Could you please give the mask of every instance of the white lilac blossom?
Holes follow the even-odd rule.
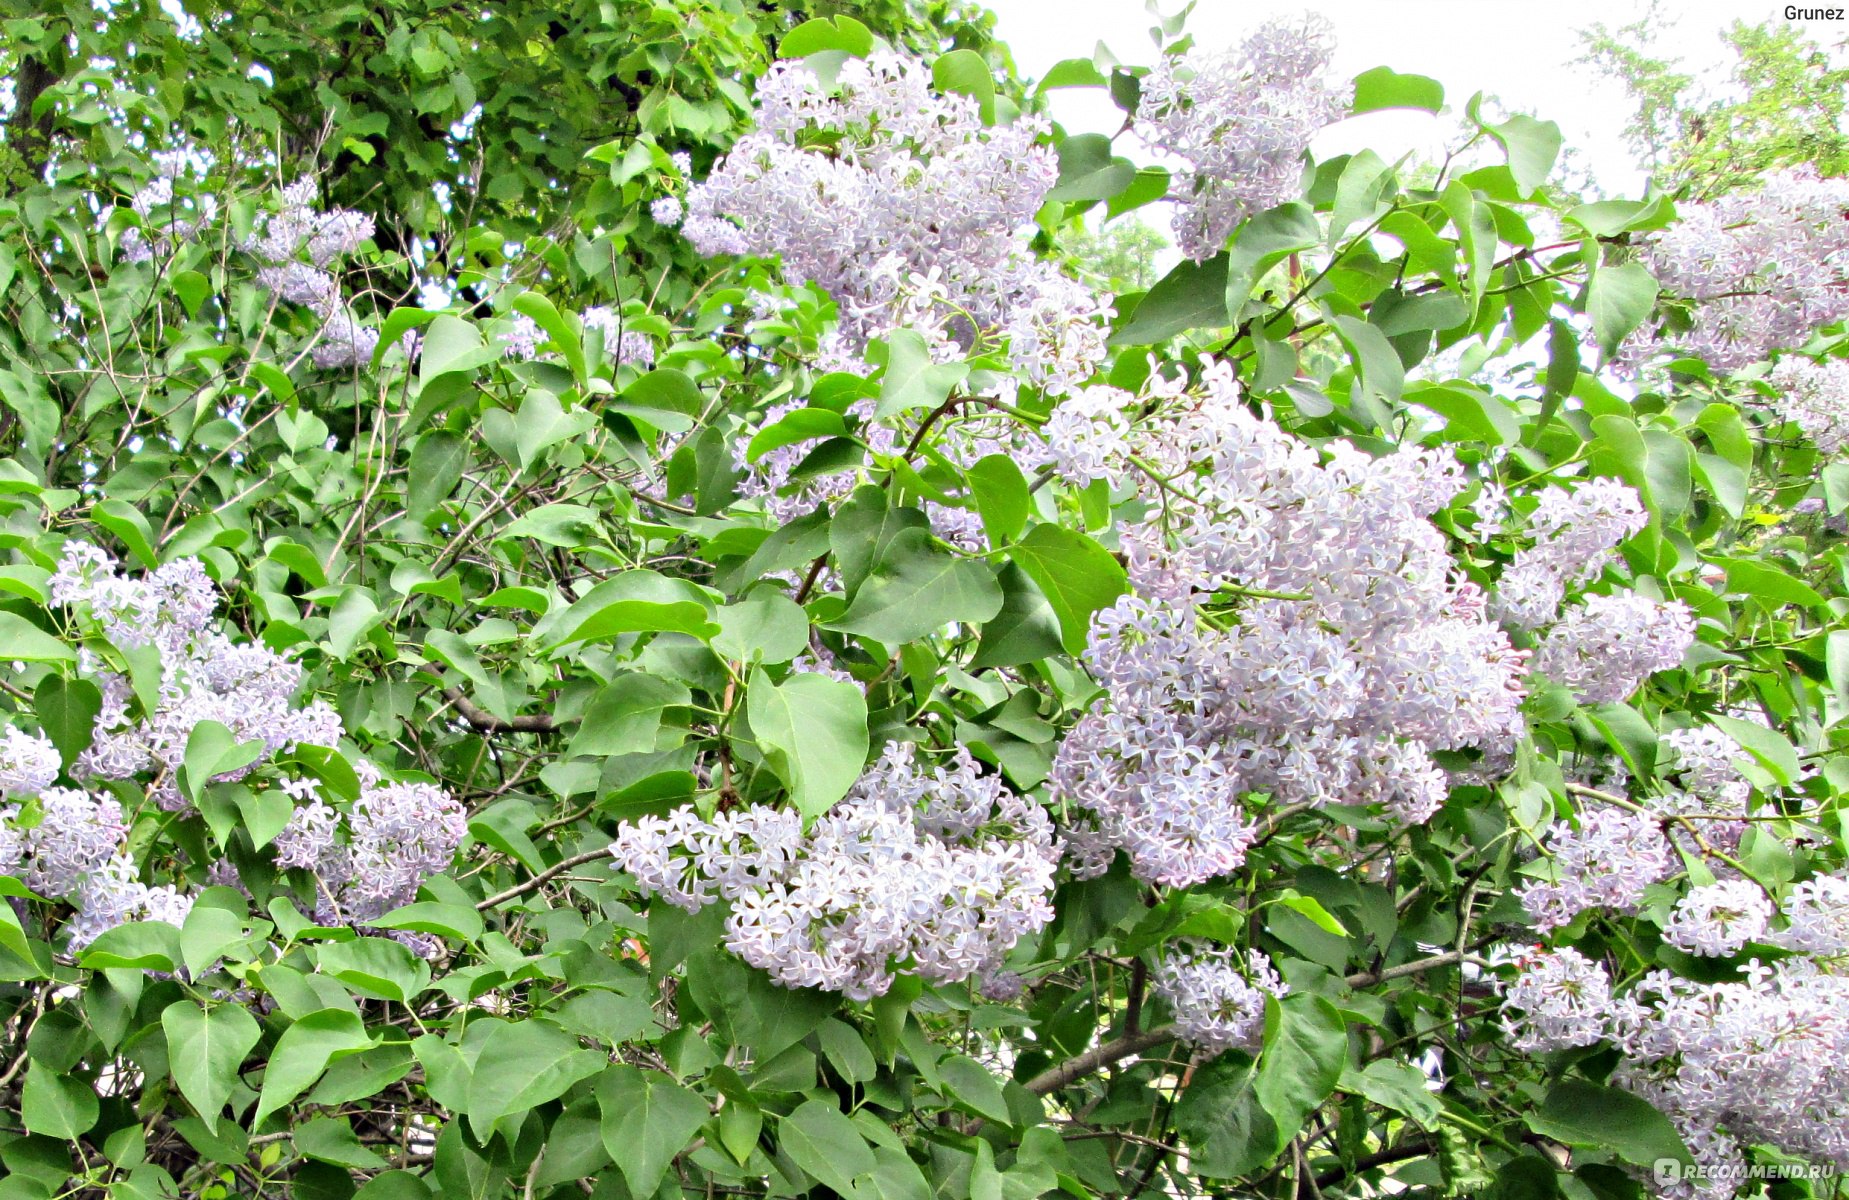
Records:
[[[1154,992],[1171,1006],[1178,1039],[1214,1055],[1229,1049],[1257,1050],[1263,1038],[1266,996],[1281,997],[1290,991],[1261,951],[1251,949],[1241,958],[1230,951],[1211,951],[1167,960],[1150,975]]]
[[[1146,143],[1183,161],[1170,192],[1179,207],[1175,223],[1178,245],[1188,257],[1201,262],[1221,250],[1234,228],[1247,217],[1298,196],[1305,151],[1317,130],[1346,116],[1352,97],[1352,85],[1328,77],[1334,49],[1331,25],[1321,17],[1309,16],[1296,24],[1276,20],[1257,29],[1239,47],[1213,54],[1166,55],[1142,80],[1135,128]]]
[[[1404,822],[1423,822],[1443,803],[1448,783],[1431,758],[1433,749],[1506,748],[1518,728],[1525,658],[1485,616],[1483,593],[1459,577],[1430,516],[1466,486],[1462,471],[1448,454],[1408,449],[1375,459],[1342,442],[1320,452],[1245,408],[1230,364],[1208,362],[1201,396],[1166,387],[1156,412],[1126,445],[1154,499],[1149,518],[1122,534],[1132,592],[1095,617],[1084,658],[1108,696],[1063,741],[1049,777],[1056,797],[1083,811],[1066,836],[1075,872],[1090,875],[1108,866],[1112,845],[1127,851],[1138,878],[1179,887],[1237,870],[1257,829],[1244,808],[1248,793],[1266,792],[1275,804],[1379,804]],[[1089,452],[1083,470],[1116,474],[1123,460]]]
[[[61,760],[57,748],[43,735],[31,734],[15,727],[9,727],[0,741],[0,794],[14,798],[39,794],[55,782],[61,769]]]
[[[661,225],[671,227],[679,224],[683,216],[683,207],[681,201],[673,196],[660,196],[651,203],[650,210],[652,219]]]
[[[1816,877],[1794,885],[1784,904],[1786,927],[1772,940],[1788,948],[1823,957],[1839,957],[1849,953],[1849,876],[1837,874]]]
[[[938,982],[978,981],[1007,991],[1004,957],[1017,942],[1047,925],[1057,852],[1051,823],[1040,806],[1005,789],[998,776],[982,774],[961,748],[947,766],[922,766],[910,744],[894,744],[865,772],[846,798],[805,831],[796,811],[755,806],[702,819],[690,807],[622,825],[611,849],[616,866],[634,876],[643,891],[691,911],[721,898],[731,903],[724,942],[730,950],[786,987],[824,987],[864,1001],[891,987],[897,963],[909,959],[919,976]]]
[[[500,333],[499,344],[503,353],[518,360],[531,360],[537,356],[540,345],[545,339],[545,335],[533,318],[523,313],[515,313]]]
[[[637,331],[625,329],[620,315],[607,306],[592,306],[581,313],[581,323],[587,331],[595,330],[602,336],[605,352],[620,365],[653,366],[656,356],[654,344],[647,336]]]
[[[845,63],[831,86],[800,61],[777,62],[756,84],[757,125],[687,195],[682,231],[702,254],[777,255],[790,283],[816,282],[837,300],[840,340],[825,355],[836,366],[853,367],[869,342],[905,326],[922,334],[940,358],[960,357],[979,339],[1006,337],[1016,364],[1049,391],[1064,392],[1090,376],[1103,358],[1107,309],[1085,288],[1032,255],[1024,235],[1059,173],[1052,149],[1038,142],[1049,127],[1037,117],[986,127],[973,97],[933,92],[929,66],[910,57],[880,53]]]
[[[1773,910],[1771,902],[1757,884],[1745,879],[1732,879],[1694,888],[1678,901],[1663,932],[1664,940],[1690,953],[1705,956],[1725,956],[1734,954],[1749,943],[1765,940],[1770,927]]]
[[[50,897],[68,897],[79,891],[87,876],[111,860],[122,846],[129,830],[120,804],[111,796],[64,788],[48,788],[38,798],[40,810],[38,823],[23,833],[24,882],[37,893]]]
[[[1726,1200],[1743,1179],[1741,1146],[1764,1145],[1841,1170],[1849,1168],[1849,1126],[1840,1118],[1849,1108],[1849,980],[1829,960],[1800,954],[1770,965],[1751,961],[1737,982],[1701,983],[1658,970],[1646,974],[1628,993],[1616,996],[1607,971],[1568,947],[1529,960],[1506,993],[1507,1027],[1521,1050],[1545,1051],[1610,1043],[1622,1056],[1610,1080],[1664,1111],[1708,1174],[1706,1181],[1658,1183],[1658,1193],[1677,1200]]]
[[[1700,357],[1718,370],[1733,370],[1764,359],[1772,349],[1802,346],[1816,329],[1849,316],[1849,269],[1849,179],[1820,179],[1813,168],[1805,166],[1768,174],[1757,192],[1734,192],[1710,202],[1678,206],[1678,220],[1648,245],[1645,260],[1666,293],[1693,301],[1693,328],[1684,335],[1637,336],[1627,347],[1622,360],[1633,366],[1666,345]]]
[[[122,676],[82,659],[79,667],[104,691],[105,705],[97,720],[94,742],[72,765],[73,778],[127,779],[151,770],[157,775],[149,794],[165,810],[188,807],[175,782],[193,728],[207,720],[225,725],[239,741],[261,740],[270,755],[300,743],[334,746],[340,735],[340,719],[324,700],[296,706],[303,678],[302,668],[260,645],[238,645],[212,628],[220,594],[197,560],[180,558],[138,579],[119,574],[115,561],[92,544],[68,542],[49,586],[51,601],[85,611],[112,643],[124,649],[151,644],[160,651],[164,677],[155,709],[137,719],[128,715],[129,685]],[[256,763],[214,777],[222,781],[241,779],[256,767]]]
[[[1590,595],[1569,610],[1541,639],[1534,653],[1533,668],[1538,673],[1574,692],[1582,704],[1622,702],[1650,674],[1679,667],[1695,636],[1695,617],[1681,601],[1659,602],[1631,591],[1609,595]]]
[[[1658,821],[1649,815],[1604,806],[1583,813],[1577,829],[1563,822],[1554,824],[1545,841],[1553,877],[1529,881],[1519,890],[1519,898],[1537,928],[1546,932],[1570,921],[1580,912],[1601,908],[1634,913],[1649,885],[1662,881],[1676,869],[1676,859]]]
[[[1833,456],[1849,445],[1849,359],[1833,358],[1818,362],[1797,355],[1785,355],[1777,363],[1766,380],[1776,391],[1772,406],[1779,416],[1798,425],[1821,453]]]
[[[1527,528],[1535,543],[1519,550],[1498,584],[1496,605],[1499,618],[1519,628],[1536,629],[1554,622],[1568,586],[1592,580],[1614,557],[1614,547],[1646,526],[1649,517],[1635,490],[1614,480],[1601,478],[1585,481],[1572,490],[1554,487],[1541,492]]]
[[[1606,1036],[1613,1011],[1612,982],[1604,967],[1568,946],[1524,962],[1515,981],[1506,989],[1505,1006],[1520,1013],[1519,1019],[1505,1018],[1505,1027],[1519,1050],[1548,1051],[1596,1044]]]

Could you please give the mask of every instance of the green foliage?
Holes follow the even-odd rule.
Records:
[[[1592,1053],[1537,1062],[1510,1049],[1478,951],[1535,939],[1514,895],[1540,832],[1576,795],[1562,764],[1623,762],[1640,787],[1663,783],[1662,734],[1710,724],[1739,742],[1775,833],[1740,852],[1768,883],[1842,863],[1849,650],[1844,545],[1827,523],[1849,506],[1849,477],[1765,412],[1751,378],[1719,381],[1691,362],[1664,381],[1613,390],[1600,364],[1664,299],[1627,244],[1674,216],[1665,203],[1584,203],[1546,188],[1561,142],[1545,120],[1470,121],[1477,150],[1415,181],[1369,151],[1311,165],[1305,197],[1247,220],[1224,253],[1159,272],[1148,226],[1112,219],[1166,195],[1170,177],[1101,135],[1052,133],[1061,173],[1035,242],[1116,297],[1104,381],[1134,392],[1154,369],[1194,379],[1210,354],[1236,372],[1244,398],[1310,445],[1445,447],[1524,509],[1545,485],[1609,476],[1636,486],[1651,513],[1607,578],[1691,605],[1703,624],[1687,660],[1616,705],[1537,687],[1514,774],[1476,783],[1465,755],[1447,808],[1410,831],[1358,809],[1260,808],[1267,825],[1239,874],[1184,889],[1139,885],[1124,869],[1058,886],[1055,921],[1009,958],[1026,991],[1008,1002],[906,972],[876,1001],[780,987],[721,948],[726,912],[650,902],[606,861],[619,825],[691,804],[705,818],[760,803],[823,815],[893,740],[973,760],[1038,805],[1058,742],[1099,696],[1079,657],[1093,618],[1126,590],[1124,528],[1152,506],[1127,486],[1073,485],[1018,451],[1056,408],[978,338],[948,363],[908,330],[871,349],[868,377],[821,370],[833,302],[758,261],[704,262],[647,205],[685,190],[677,150],[701,173],[743,132],[751,82],[782,52],[831,63],[883,41],[934,56],[936,86],[972,96],[994,120],[1033,106],[980,15],[946,3],[768,4],[675,0],[471,7],[399,3],[232,5],[183,30],[161,6],[57,7],[4,21],[14,92],[0,213],[0,698],[8,725],[45,733],[66,771],[92,743],[104,695],[78,671],[78,632],[47,586],[66,539],[85,537],[144,567],[196,557],[225,593],[228,632],[292,656],[341,719],[339,746],[289,748],[287,769],[350,806],[364,760],[440,785],[466,805],[468,836],[452,868],[364,929],[320,924],[317,895],[270,852],[292,811],[257,743],[203,721],[183,746],[178,814],[117,782],[137,870],[206,888],[225,859],[248,887],[209,889],[182,926],[132,921],[69,953],[68,907],[0,876],[0,1195],[691,1198],[722,1195],[908,1200],[1218,1194],[1418,1193],[1634,1196],[1624,1165],[1683,1153],[1672,1127]],[[307,319],[259,288],[238,248],[279,182],[312,170],[328,201],[379,214],[380,229],[348,273],[380,349],[356,369],[314,367]],[[1712,148],[1675,111],[1685,87],[1642,58],[1623,60],[1651,97],[1644,128],[1676,187],[1701,194],[1813,151],[1830,106],[1791,37],[1735,30],[1753,93]],[[1290,979],[1253,1053],[1195,1054],[1148,983],[1167,946],[1195,938],[1264,948]],[[150,264],[120,254],[151,147],[206,146],[223,225]],[[801,445],[794,479],[849,479],[813,511],[781,520],[743,486],[754,463]],[[1472,514],[1470,493],[1435,520],[1473,581],[1491,580],[1518,544]],[[1634,973],[1660,964],[1649,914],[1571,935]],[[1434,81],[1381,68],[1360,77],[1356,109],[1442,107]],[[161,694],[159,661],[92,636],[81,650],[120,672],[142,712]],[[625,360],[576,314],[596,303],[652,339],[653,363]],[[989,421],[1021,439],[964,467],[942,451],[946,432]],[[1040,82],[1133,95],[1135,71],[1080,61]],[[529,362],[501,351],[513,316],[531,318],[546,349]],[[1428,1050],[1444,1065],[1441,1091],[1414,1062]],[[941,536],[946,510],[979,534]]]

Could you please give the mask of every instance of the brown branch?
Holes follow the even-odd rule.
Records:
[[[479,911],[484,911],[531,892],[565,872],[589,862],[611,857],[612,849],[608,846],[570,857],[541,872],[522,884],[515,886],[481,901],[476,906]]]
[[[482,732],[551,732],[556,730],[557,722],[550,714],[525,714],[503,719],[481,708],[468,699],[460,687],[444,689],[443,695],[454,705],[457,712],[475,729]]]

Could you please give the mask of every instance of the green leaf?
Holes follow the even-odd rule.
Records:
[[[1272,1161],[1299,1126],[1291,1125],[1289,1134],[1283,1133],[1259,1100],[1255,1086],[1258,1063],[1229,1054],[1203,1065],[1175,1108],[1176,1127],[1189,1146],[1191,1169],[1209,1178],[1233,1178],[1246,1175]]]
[[[888,337],[886,364],[880,380],[880,389],[875,414],[876,419],[883,420],[919,409],[935,408],[943,403],[968,373],[967,363],[936,364],[932,361],[929,347],[921,335],[911,329],[898,329]]]
[[[229,1099],[237,1081],[238,1069],[261,1038],[261,1027],[242,1004],[226,1003],[204,1010],[190,1000],[176,1000],[162,1011],[161,1024],[167,1040],[169,1069],[178,1088],[201,1117],[214,1124]]]
[[[779,1146],[797,1166],[843,1196],[855,1195],[854,1180],[873,1173],[877,1165],[873,1152],[855,1125],[832,1104],[811,1098],[778,1123]]]
[[[108,499],[96,503],[90,515],[94,522],[116,534],[145,569],[152,570],[159,566],[158,557],[153,547],[154,534],[147,517],[136,508],[120,500]]]
[[[436,511],[460,481],[469,457],[469,441],[461,435],[447,430],[436,430],[421,436],[411,453],[406,496],[407,513],[413,520],[419,520]]]
[[[335,659],[344,661],[351,656],[363,637],[381,620],[383,615],[375,599],[367,589],[359,587],[347,587],[336,602],[328,618],[327,640],[329,648]]]
[[[1362,1071],[1346,1070],[1339,1082],[1340,1090],[1361,1095],[1370,1101],[1413,1118],[1428,1128],[1435,1128],[1442,1112],[1442,1106],[1435,1094],[1426,1087],[1427,1077],[1416,1067],[1404,1061],[1384,1058],[1370,1062]]]
[[[379,1170],[387,1165],[386,1160],[361,1143],[346,1118],[324,1116],[315,1118],[295,1128],[291,1134],[296,1147],[306,1157],[352,1169],[363,1170]],[[302,1194],[297,1187],[296,1196]]]
[[[692,696],[685,685],[643,673],[622,672],[596,694],[586,708],[578,730],[571,743],[570,754],[595,756],[646,753],[655,751],[665,708],[688,705]]]
[[[1044,595],[1018,566],[1008,562],[998,576],[1003,592],[1003,606],[996,616],[983,625],[981,640],[971,664],[973,669],[1013,666],[1042,659],[1063,652],[1064,644],[1058,617]]]
[[[948,1099],[988,1120],[1013,1125],[1000,1082],[980,1062],[963,1055],[952,1054],[945,1057],[937,1064],[943,1090]]]
[[[47,674],[34,691],[34,709],[45,736],[57,747],[65,771],[93,741],[95,720],[102,708],[101,691],[95,684],[85,679],[67,680],[58,674]]]
[[[99,1117],[99,1099],[89,1083],[78,1077],[50,1070],[35,1061],[27,1071],[20,1100],[19,1116],[27,1132],[73,1141],[94,1127]]]
[[[24,618],[12,612],[0,611],[0,660],[32,662],[50,662],[75,661],[75,651],[63,641],[43,632]]]
[[[648,372],[624,389],[620,399],[606,404],[606,410],[637,418],[666,432],[679,433],[692,429],[705,409],[706,402],[696,383],[684,372],[671,369],[659,369]]]
[[[1012,457],[1004,454],[992,454],[981,459],[965,471],[990,546],[1004,546],[1019,535],[1031,513],[1032,500],[1025,477]]]
[[[995,88],[994,79],[983,56],[974,50],[960,49],[939,56],[932,64],[933,85],[941,92],[966,95],[977,101],[981,118],[986,123],[993,123],[995,115]]]
[[[1772,775],[1779,786],[1787,787],[1794,786],[1801,772],[1801,763],[1797,752],[1788,739],[1777,731],[1757,723],[1714,713],[1708,719],[1725,732]]]
[[[193,906],[182,923],[179,942],[182,960],[189,974],[195,979],[203,975],[231,948],[250,939],[253,932],[242,911],[236,912],[209,904],[200,903]]]
[[[428,389],[433,380],[448,373],[472,371],[485,363],[498,360],[501,356],[500,347],[485,345],[478,329],[473,323],[449,314],[439,314],[431,321],[422,341],[418,362],[421,389]],[[381,348],[386,344],[382,335]]]
[[[963,558],[935,549],[927,531],[908,527],[893,537],[886,555],[875,565],[846,610],[826,627],[871,638],[889,647],[928,637],[954,622],[980,624],[999,612],[1002,596],[991,567],[978,560]]]
[[[864,768],[870,745],[865,695],[854,685],[811,673],[794,674],[782,684],[773,684],[761,668],[753,668],[747,693],[747,719],[767,763],[789,789],[792,802],[808,818],[819,816],[844,796]]]
[[[777,57],[801,58],[823,51],[839,51],[854,57],[865,57],[873,51],[873,36],[868,27],[851,17],[843,15],[832,18],[820,17],[805,21],[784,35],[777,47]]]
[[[1592,1146],[1611,1150],[1633,1165],[1650,1166],[1664,1159],[1690,1164],[1690,1154],[1667,1117],[1643,1099],[1626,1091],[1576,1080],[1565,1080],[1554,1085],[1538,1109],[1525,1115],[1532,1131],[1570,1146]]]
[[[1821,606],[1826,602],[1821,594],[1789,572],[1766,562],[1752,559],[1736,558],[1715,561],[1726,568],[1726,591],[1753,597],[1765,603],[1769,609],[1791,604],[1810,609]]]
[[[316,955],[320,970],[358,992],[371,997],[404,1003],[422,991],[430,977],[429,967],[401,943],[384,938],[363,937],[321,947]]]
[[[1392,345],[1378,327],[1355,317],[1337,314],[1331,319],[1337,335],[1352,355],[1361,382],[1351,395],[1350,407],[1376,427],[1380,426],[1386,414],[1400,401],[1404,380],[1404,367]],[[1387,407],[1384,411],[1371,402],[1377,398]]]
[[[548,298],[538,292],[528,291],[513,300],[512,309],[529,317],[547,334],[563,355],[575,381],[583,385],[587,375],[581,336],[571,323]]]
[[[652,1197],[672,1161],[709,1117],[708,1106],[699,1096],[657,1072],[645,1072],[624,1063],[608,1067],[597,1082],[596,1093],[602,1117],[601,1131],[605,1149],[621,1171],[631,1196]]]
[[[808,644],[809,622],[807,613],[785,593],[773,587],[762,587],[737,603],[720,607],[716,613],[721,632],[713,640],[714,650],[730,660],[772,664],[787,662],[802,653]]]
[[[1130,160],[1112,155],[1111,139],[1103,134],[1085,133],[1066,136],[1056,147],[1059,167],[1058,181],[1045,197],[1049,201],[1092,202],[1108,200],[1122,193],[1135,179],[1138,169]]]
[[[523,1112],[561,1096],[578,1082],[599,1073],[609,1064],[607,1053],[580,1048],[575,1038],[548,1022],[532,1018],[496,1025],[488,1036],[475,1063],[470,1083],[467,1116],[477,1138],[485,1142],[500,1119]]]
[[[1229,254],[1225,289],[1223,323],[1238,320],[1256,285],[1266,272],[1293,253],[1319,246],[1323,241],[1322,232],[1312,208],[1300,201],[1294,201],[1249,217],[1239,228]]]
[[[1093,614],[1115,602],[1128,588],[1126,572],[1113,555],[1088,536],[1056,525],[1040,524],[1030,531],[1026,538],[1009,550],[1010,559],[1031,577],[1049,603],[1061,627],[1065,649],[1075,654],[1084,648]]]
[[[1163,342],[1176,335],[1198,327],[1222,327],[1230,323],[1227,316],[1228,258],[1222,253],[1199,263],[1184,259],[1150,289],[1137,304],[1128,322],[1111,335],[1108,343],[1113,346],[1151,345]]]
[[[1385,65],[1361,73],[1354,81],[1354,101],[1350,113],[1355,115],[1383,109],[1410,108],[1436,113],[1443,107],[1444,89],[1440,82],[1427,76],[1397,73]]]
[[[1654,775],[1659,738],[1656,730],[1642,715],[1627,704],[1600,704],[1587,710],[1586,715],[1613,751],[1618,754],[1634,777],[1646,780]]]
[[[180,947],[180,931],[173,925],[159,921],[136,921],[105,930],[79,954],[79,965],[92,969],[127,967],[145,970],[172,972],[178,969],[183,957]]]
[[[373,353],[372,368],[376,370],[386,353],[408,333],[427,325],[444,315],[438,311],[415,308],[400,307],[392,309],[380,327],[380,337]]]
[[[475,908],[470,905],[432,901],[418,901],[392,910],[369,922],[374,928],[417,931],[472,942],[480,938],[484,930],[483,920]]]
[[[1265,1039],[1254,1087],[1260,1103],[1281,1130],[1298,1130],[1307,1116],[1324,1102],[1338,1084],[1346,1061],[1348,1045],[1345,1024],[1333,1004],[1319,996],[1298,993],[1279,1000],[1269,996],[1266,1001]]]
[[[267,753],[267,745],[260,738],[241,743],[229,728],[216,721],[206,720],[196,724],[190,732],[184,757],[180,783],[185,794],[196,803],[207,785],[217,776],[236,771],[258,761]]]
[[[257,1106],[250,1119],[253,1128],[261,1125],[265,1118],[300,1095],[319,1077],[333,1059],[362,1051],[373,1044],[356,1012],[348,1009],[324,1008],[307,1014],[284,1031],[271,1054],[266,1068]]]
[[[1551,173],[1563,143],[1560,127],[1556,123],[1518,114],[1497,125],[1478,124],[1504,147],[1510,171],[1522,196],[1530,195],[1543,184]],[[1476,105],[1474,99],[1469,109],[1472,119],[1476,118]]]
[[[1608,359],[1615,353],[1620,343],[1649,317],[1654,308],[1658,293],[1658,284],[1650,271],[1638,262],[1599,267],[1588,285],[1585,310],[1592,321],[1595,338],[1604,357]]]
[[[721,631],[712,618],[715,605],[697,586],[686,580],[668,577],[652,570],[640,569],[621,573],[600,583],[562,613],[547,650],[579,642],[609,640],[626,633],[660,631],[684,633],[706,641]]]

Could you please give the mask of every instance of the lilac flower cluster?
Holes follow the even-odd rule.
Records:
[[[702,254],[780,255],[785,276],[793,283],[817,282],[835,298],[839,311],[839,343],[827,357],[850,368],[868,342],[903,326],[922,332],[941,358],[961,357],[979,338],[1005,337],[1017,366],[1050,391],[1065,391],[1090,376],[1104,354],[1104,309],[1088,289],[1032,256],[1022,235],[1058,177],[1051,148],[1037,143],[1048,127],[1033,118],[987,128],[974,98],[933,92],[927,65],[889,52],[846,62],[832,87],[799,61],[778,62],[757,82],[757,124],[687,196],[682,231]]]
[[[605,353],[618,364],[650,367],[655,363],[656,353],[654,344],[645,334],[633,329],[625,329],[622,317],[608,306],[594,306],[583,310],[579,317],[586,332],[595,331],[601,336]]]
[[[298,743],[335,746],[342,730],[337,713],[320,699],[299,708],[294,701],[303,681],[302,668],[260,645],[236,644],[212,628],[220,593],[196,559],[175,560],[138,579],[122,575],[112,557],[88,542],[69,541],[48,586],[51,600],[84,613],[121,650],[151,644],[160,651],[163,673],[157,704],[137,719],[129,715],[134,693],[127,678],[81,655],[82,670],[102,691],[103,707],[96,720],[94,741],[72,765],[72,777],[118,780],[153,773],[149,794],[162,808],[172,811],[188,807],[176,781],[192,731],[203,720],[225,725],[240,741],[261,740],[271,755]],[[256,763],[214,777],[221,781],[239,780],[256,768]]]
[[[1525,657],[1485,615],[1482,592],[1457,577],[1443,537],[1428,520],[1465,486],[1461,469],[1449,455],[1408,448],[1375,460],[1341,442],[1322,453],[1244,408],[1230,364],[1208,363],[1202,396],[1175,396],[1135,437],[1136,469],[1153,477],[1151,516],[1122,533],[1132,592],[1095,618],[1084,660],[1109,697],[1068,733],[1050,775],[1055,796],[1085,812],[1067,835],[1076,871],[1102,871],[1115,847],[1127,851],[1138,877],[1167,885],[1187,885],[1237,869],[1256,831],[1242,804],[1247,793],[1266,792],[1275,804],[1382,804],[1400,820],[1423,822],[1444,802],[1448,783],[1429,755],[1432,749],[1508,745],[1519,729]],[[1114,454],[1093,455],[1083,470],[1118,472]]]
[[[1757,192],[1736,192],[1709,202],[1679,207],[1678,221],[1654,240],[1647,252],[1649,266],[1666,292],[1695,301],[1694,327],[1682,337],[1640,338],[1627,348],[1624,360],[1635,364],[1667,343],[1700,357],[1719,370],[1733,370],[1765,358],[1772,349],[1802,346],[1816,329],[1849,316],[1849,224],[1842,215],[1849,207],[1849,179],[1822,179],[1808,166],[1771,173]]]
[[[955,982],[973,977],[1005,992],[1014,982],[1002,968],[1008,950],[1052,919],[1050,898],[1058,856],[1051,822],[1039,806],[1007,790],[996,775],[984,775],[961,748],[948,766],[922,766],[910,744],[893,744],[844,798],[805,833],[795,811],[755,806],[702,819],[692,807],[622,825],[611,849],[616,866],[634,876],[644,893],[692,911],[721,898],[731,902],[724,943],[732,952],[787,987],[820,987],[863,1000],[886,993],[899,962],[934,982]]]
[[[1572,690],[1583,704],[1622,702],[1649,674],[1678,667],[1695,637],[1695,617],[1681,601],[1658,602],[1633,591],[1606,595],[1590,595],[1569,610],[1541,639],[1534,654],[1534,670]]]
[[[1145,142],[1182,160],[1171,194],[1180,207],[1174,224],[1180,249],[1197,262],[1222,250],[1229,235],[1244,218],[1287,201],[1299,193],[1305,149],[1317,130],[1346,116],[1352,100],[1352,85],[1327,78],[1334,49],[1331,25],[1313,15],[1296,24],[1276,20],[1257,29],[1239,47],[1212,54],[1167,55],[1143,78],[1135,125]]]
[[[1767,378],[1777,394],[1771,405],[1781,418],[1797,424],[1822,454],[1835,455],[1849,445],[1849,360],[1834,357],[1819,362],[1797,355],[1782,356]]]
[[[130,208],[141,218],[142,226],[131,227],[124,232],[120,247],[124,260],[131,263],[147,262],[159,255],[165,255],[180,243],[196,239],[219,215],[218,197],[208,192],[193,196],[182,195],[175,185],[187,172],[190,156],[182,152],[154,153],[151,157],[156,169],[156,176],[131,198]]]
[[[1263,1038],[1266,996],[1281,997],[1290,991],[1265,954],[1253,948],[1241,959],[1229,950],[1211,951],[1166,960],[1150,977],[1155,993],[1170,1005],[1179,1039],[1214,1055],[1229,1049],[1258,1050]]]
[[[278,866],[312,871],[320,898],[314,917],[321,924],[363,924],[414,900],[422,882],[448,868],[467,833],[466,812],[458,801],[438,787],[422,782],[387,782],[370,763],[357,765],[363,787],[360,795],[344,815],[303,787],[298,805],[274,844]]]
[[[1548,931],[1569,922],[1582,911],[1601,908],[1634,913],[1642,901],[1646,888],[1671,876],[1678,864],[1658,821],[1650,816],[1620,808],[1600,807],[1583,813],[1577,829],[1564,822],[1555,823],[1546,840],[1552,878],[1531,880],[1520,889],[1519,897],[1537,929]]]
[[[319,211],[315,182],[305,177],[283,188],[281,210],[265,214],[243,248],[264,264],[256,273],[259,284],[286,302],[307,306],[323,322],[312,353],[314,364],[325,369],[349,368],[368,362],[378,346],[378,330],[361,325],[344,299],[337,277],[328,269],[337,259],[355,250],[373,235],[373,218],[352,210]]]
[[[1506,622],[1522,629],[1537,629],[1551,623],[1557,616],[1568,586],[1590,581],[1614,559],[1615,546],[1647,525],[1648,515],[1635,490],[1615,480],[1601,478],[1584,481],[1572,491],[1556,487],[1543,490],[1527,525],[1535,543],[1518,551],[1497,585],[1497,614]]]
[[[1734,1194],[1743,1145],[1768,1145],[1801,1158],[1849,1170],[1849,1126],[1840,1119],[1849,1108],[1849,977],[1839,973],[1840,961],[1800,954],[1768,966],[1754,960],[1740,982],[1698,983],[1661,970],[1649,972],[1626,995],[1616,996],[1606,969],[1570,949],[1561,949],[1532,961],[1508,989],[1506,1006],[1520,1013],[1508,1021],[1518,1047],[1541,1051],[1609,1042],[1624,1055],[1611,1080],[1646,1099],[1669,1116],[1698,1162],[1711,1168],[1707,1178],[1659,1184],[1660,1193],[1679,1199],[1721,1200]],[[1733,921],[1754,925],[1770,905],[1748,904],[1754,915],[1742,917],[1743,892],[1715,902]]]
[[[1771,926],[1773,911],[1771,902],[1757,884],[1745,879],[1732,879],[1693,888],[1679,900],[1663,930],[1664,940],[1692,954],[1716,957],[1731,956],[1751,942],[1764,940]]]

